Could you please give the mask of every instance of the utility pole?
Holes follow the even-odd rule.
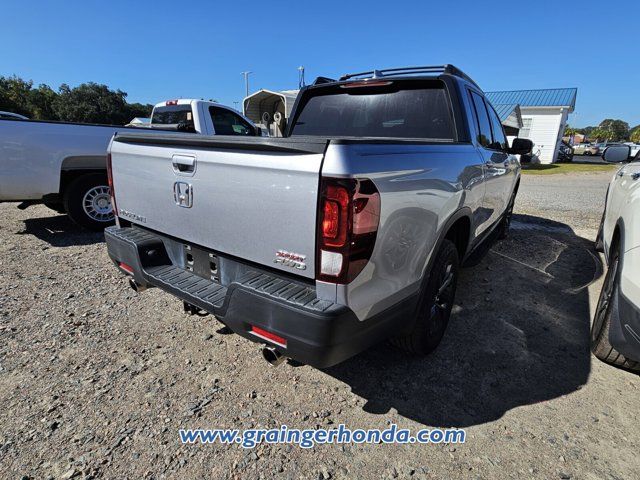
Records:
[[[299,68],[298,66],[299,76],[299,89],[303,88],[305,85],[305,80],[304,76],[305,68],[304,66],[300,66]]]
[[[237,101],[233,101],[233,103],[235,107],[236,111],[238,111],[238,106],[239,102]]]
[[[243,75],[245,83],[245,89],[246,93],[245,97],[249,96],[249,75],[254,72],[248,71],[241,72],[242,76]]]

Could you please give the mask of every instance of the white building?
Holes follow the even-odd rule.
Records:
[[[519,105],[522,119],[522,124],[518,136],[522,138],[528,138],[535,143],[533,152],[540,150],[539,157],[542,163],[552,163],[556,161],[558,151],[567,122],[568,115],[574,111],[577,93],[577,88],[564,88],[562,89],[528,90],[518,91],[486,92],[485,94],[488,99],[499,112],[505,106]]]

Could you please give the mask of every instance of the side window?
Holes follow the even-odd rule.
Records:
[[[226,109],[213,106],[209,107],[209,112],[214,126],[215,134],[218,135],[230,135],[253,136],[256,134],[254,128],[246,121],[236,114]]]
[[[489,113],[493,135],[493,143],[489,147],[489,148],[498,150],[502,150],[506,151],[508,148],[508,144],[504,132],[503,127],[499,118],[494,109],[490,105],[486,105]]]
[[[474,92],[469,92],[474,106],[477,118],[479,131],[478,142],[484,147],[488,148],[492,142],[492,137],[490,121],[483,98]]]

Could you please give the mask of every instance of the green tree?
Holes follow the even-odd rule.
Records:
[[[147,118],[151,116],[152,108],[153,110],[153,105],[149,104],[133,103],[131,104],[127,104],[127,111],[128,121],[129,121],[136,117],[140,117]]]
[[[0,110],[16,113],[28,116],[30,115],[30,111],[28,103],[29,94],[33,84],[31,81],[26,81],[16,76],[10,77],[0,77]]]
[[[578,134],[584,134],[584,129],[582,128],[577,128],[571,127],[568,123],[565,128],[564,135],[564,136],[568,136]]]
[[[629,137],[630,141],[637,143],[640,143],[640,125],[638,126],[637,126],[632,129]]]
[[[595,127],[589,134],[589,139],[596,142],[603,141],[608,141],[612,140],[611,135],[613,134],[609,131],[599,127]]]
[[[30,114],[30,118],[41,120],[59,120],[58,116],[55,111],[54,107],[58,94],[46,84],[40,84],[37,89],[31,89],[29,93],[28,103]]]
[[[599,128],[607,132],[605,140],[610,140],[615,141],[626,140],[629,136],[629,124],[621,120],[615,119],[605,119],[600,123]]]
[[[53,109],[60,119],[64,121],[87,123],[100,123],[118,125],[126,124],[129,120],[126,100],[126,93],[120,90],[110,90],[106,85],[88,82],[71,89],[67,84],[62,84],[59,89],[59,93]]]

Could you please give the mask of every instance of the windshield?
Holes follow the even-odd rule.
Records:
[[[345,86],[336,86],[320,88],[315,92],[311,90],[310,95],[302,105],[292,127],[291,135],[366,137],[401,138],[413,138],[454,141],[455,135],[449,100],[441,82],[391,82],[382,86],[345,88]]]
[[[185,105],[175,105],[156,107],[153,111],[151,122],[153,124],[161,124],[165,125],[182,123],[193,124],[193,116],[190,104]]]

